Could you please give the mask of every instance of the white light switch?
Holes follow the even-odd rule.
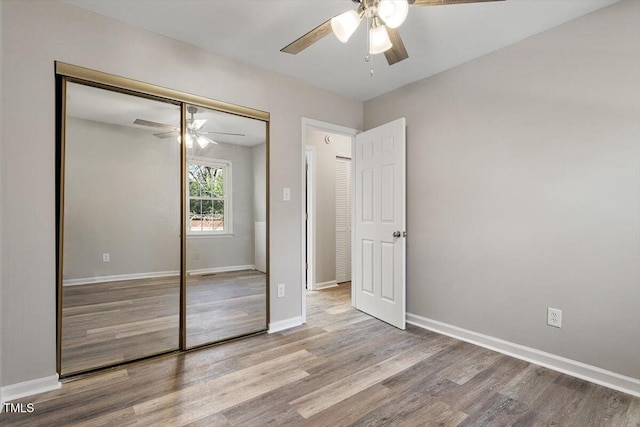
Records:
[[[291,193],[290,188],[283,188],[283,201],[290,201],[291,199]]]

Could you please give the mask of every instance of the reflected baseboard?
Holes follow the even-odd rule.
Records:
[[[72,286],[94,284],[99,283],[145,279],[179,276],[180,272],[177,270],[173,271],[169,271],[151,272],[103,276],[73,279],[67,279],[63,280],[63,286]]]
[[[169,271],[151,272],[127,274],[91,277],[72,279],[65,279],[62,286],[73,286],[112,282],[136,280],[179,276],[180,272],[176,270],[174,271]],[[194,276],[246,270],[255,270],[255,265],[238,265],[236,266],[229,266],[190,270],[187,273],[188,276]]]
[[[212,274],[226,272],[231,272],[247,270],[254,270],[256,269],[254,265],[238,265],[236,266],[231,266],[219,267],[200,269],[189,270],[187,273],[188,276],[192,276]]]

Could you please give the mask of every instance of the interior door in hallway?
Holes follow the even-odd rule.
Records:
[[[406,157],[405,118],[402,118],[356,135],[354,151],[354,199],[355,203],[354,234],[353,283],[355,287],[355,304],[356,308],[401,329],[405,329],[406,295]]]

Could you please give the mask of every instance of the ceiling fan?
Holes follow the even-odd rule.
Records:
[[[186,111],[191,115],[187,120],[186,148],[193,148],[193,142],[196,141],[201,148],[205,148],[209,144],[219,144],[207,136],[214,134],[236,136],[245,136],[245,134],[208,131],[202,129],[207,120],[205,119],[195,119],[193,115],[199,111],[197,107],[189,105]],[[162,138],[177,137],[180,142],[180,128],[178,127],[142,119],[135,119],[134,124],[145,126],[168,129],[172,131],[154,134],[157,138]]]
[[[375,54],[384,53],[389,66],[408,58],[408,54],[397,29],[406,19],[408,12],[409,6],[429,6],[500,1],[505,0],[351,0],[358,5],[356,9],[338,15],[328,20],[283,48],[282,52],[293,54],[299,53],[331,32],[333,32],[341,42],[346,43],[359,25],[362,19],[366,18],[368,29],[368,54]]]

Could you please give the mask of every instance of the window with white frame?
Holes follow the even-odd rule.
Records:
[[[232,234],[231,205],[231,163],[227,161],[194,158],[187,161],[188,173],[187,191],[188,195],[187,213],[188,217],[188,233],[195,235]]]

